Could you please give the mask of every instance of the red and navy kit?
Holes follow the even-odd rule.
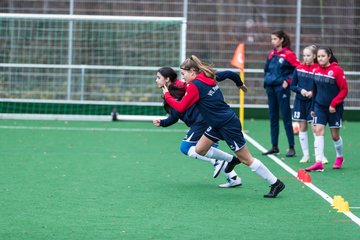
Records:
[[[296,56],[292,51],[287,48],[283,48],[279,51],[274,50],[276,49],[271,50],[269,55],[268,55],[264,69],[264,87],[269,86],[274,86],[281,85],[285,79],[289,83],[291,82],[293,73],[296,66],[300,64]]]
[[[293,113],[292,119],[297,121],[302,120],[309,121],[307,122],[312,122],[311,109],[312,99],[310,98],[304,97],[301,93],[302,90],[311,91],[313,90],[313,86],[314,70],[318,67],[317,63],[310,65],[303,63],[298,65],[293,75],[292,81],[290,86],[291,90],[295,92],[296,94],[294,102]]]
[[[297,66],[292,78],[292,81],[290,86],[291,90],[295,92],[296,94],[296,98],[300,100],[309,100],[309,99],[301,95],[301,90],[303,89],[307,91],[312,91],[313,89],[313,84],[314,86],[313,80],[315,68],[316,68],[320,65],[316,64],[308,65],[303,63]]]
[[[339,104],[343,104],[343,102],[348,93],[348,87],[346,79],[343,70],[336,62],[332,62],[329,67],[319,67],[315,69],[314,74],[314,89],[313,93],[314,97],[314,102],[322,106],[328,107],[330,106],[336,108]]]
[[[273,146],[278,146],[279,128],[279,111],[280,109],[285,129],[288,140],[289,146],[294,146],[294,136],[292,126],[290,102],[290,87],[283,88],[282,85],[285,80],[290,84],[292,80],[292,76],[296,67],[300,64],[295,54],[289,48],[283,48],[280,51],[272,50],[267,58],[264,70],[264,87],[267,93],[269,109],[271,140]]]
[[[165,94],[165,99],[171,107],[180,112],[185,112],[188,108],[196,103],[196,105],[204,118],[208,123],[211,126],[215,128],[219,128],[223,126],[227,121],[236,114],[230,109],[229,105],[225,103],[224,98],[221,92],[219,87],[216,83],[215,80],[207,77],[202,73],[201,73],[188,85],[186,93],[182,100],[179,102],[175,99],[168,93]]]
[[[160,121],[160,126],[165,127],[167,127],[176,123],[180,119],[190,128],[184,140],[195,143],[198,141],[209,126],[208,124],[203,118],[199,111],[196,107],[196,105],[192,105],[189,109],[182,113],[179,112],[172,108],[170,108],[170,112],[167,118]]]
[[[328,67],[319,67],[315,69],[314,74],[314,86],[313,95],[312,108],[315,114],[313,121],[315,125],[318,124],[325,125],[328,123],[330,128],[338,128],[342,127],[342,118],[344,107],[344,100],[348,93],[348,87],[344,72],[342,68],[340,68],[336,62],[332,62]],[[329,108],[330,106],[336,109],[335,113],[330,113]]]
[[[178,101],[169,94],[171,93],[166,93],[164,97],[171,107],[180,113],[185,111],[195,104],[203,117],[210,127],[206,131],[205,135],[215,142],[219,140],[225,140],[229,146],[233,151],[237,151],[245,145],[245,140],[241,131],[241,125],[239,120],[231,108],[225,103],[224,98],[218,85],[217,86],[215,80],[207,77],[201,72],[188,86],[186,93],[182,100]],[[227,130],[231,129],[231,131]]]

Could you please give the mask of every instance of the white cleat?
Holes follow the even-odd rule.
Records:
[[[306,163],[309,162],[310,158],[306,156],[302,156],[304,157],[298,162],[302,163]]]
[[[215,178],[218,176],[226,161],[222,160],[216,160],[214,165],[214,169],[213,176]]]
[[[241,178],[237,176],[236,176],[232,178],[228,178],[226,182],[227,183],[221,184],[218,186],[221,188],[231,188],[241,186],[242,184]],[[234,178],[236,179],[233,179]]]

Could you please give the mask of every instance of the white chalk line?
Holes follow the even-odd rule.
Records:
[[[330,203],[331,206],[333,202],[333,199],[326,193],[311,183],[302,183],[304,184],[311,189],[316,193],[319,195],[329,203]],[[276,163],[279,165],[289,173],[296,178],[297,178],[297,172],[295,171],[282,161],[280,159],[273,155],[266,155],[270,158]],[[249,142],[255,147],[262,152],[266,152],[267,150],[255,140],[245,133],[243,133],[247,141]],[[355,215],[351,212],[342,212],[359,226],[360,226],[360,218]]]

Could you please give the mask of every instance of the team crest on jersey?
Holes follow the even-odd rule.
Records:
[[[281,65],[284,61],[284,58],[279,58],[279,62]]]
[[[334,73],[331,69],[328,73],[329,76],[332,76]]]

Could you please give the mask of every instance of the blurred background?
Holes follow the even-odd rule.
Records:
[[[115,0],[72,0],[68,1],[56,0],[37,1],[29,0],[1,0],[0,5],[0,28],[1,32],[0,41],[0,97],[3,102],[1,112],[46,113],[42,103],[55,104],[58,110],[50,113],[95,114],[89,110],[82,111],[79,106],[85,104],[104,105],[103,111],[96,107],[96,114],[107,113],[109,108],[131,104],[136,105],[161,106],[161,93],[155,86],[156,69],[163,66],[169,66],[177,68],[184,58],[193,54],[214,65],[216,69],[239,71],[229,64],[239,43],[245,43],[245,82],[251,88],[245,99],[245,107],[266,108],[266,95],[263,88],[263,67],[267,56],[271,48],[270,41],[271,32],[282,29],[291,36],[292,48],[300,60],[302,49],[311,44],[331,46],[340,66],[345,70],[349,86],[349,94],[346,100],[346,109],[360,109],[360,54],[359,46],[360,30],[360,2],[355,0],[336,1],[332,0],[286,0],[282,1],[268,0],[208,0],[202,1],[186,0],[139,0],[135,1]],[[239,93],[232,82],[220,83],[227,101],[235,108],[239,103]],[[55,18],[51,16],[87,16],[88,18]],[[64,109],[67,103],[76,104],[76,109]],[[144,115],[161,114],[162,112],[150,110]],[[145,114],[133,109],[129,114]],[[39,20],[38,15],[50,16]],[[123,21],[125,16],[135,17]],[[144,22],[135,21],[144,17]],[[102,16],[113,17],[107,20]]]

